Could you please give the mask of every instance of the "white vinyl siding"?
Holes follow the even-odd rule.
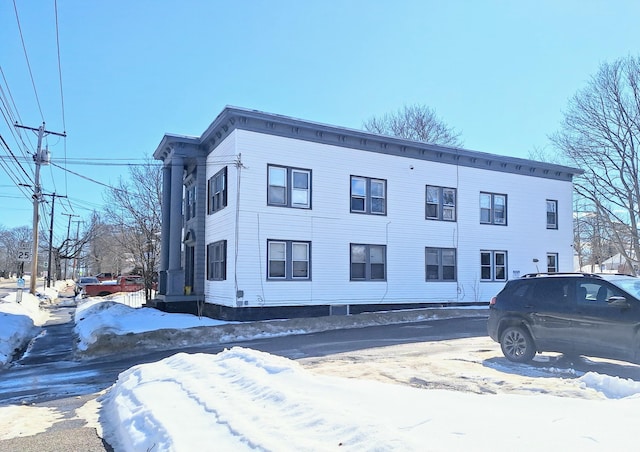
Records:
[[[568,182],[409,158],[254,132],[236,130],[207,157],[207,178],[215,175],[223,167],[215,164],[230,155],[241,155],[242,167],[229,166],[227,176],[228,206],[214,215],[207,215],[205,243],[227,240],[227,280],[206,283],[206,301],[232,307],[253,306],[404,303],[487,302],[504,286],[504,279],[481,280],[479,259],[482,250],[506,251],[509,265],[498,267],[506,279],[536,271],[534,257],[544,264],[548,250],[562,250],[572,243],[571,212],[558,209],[559,230],[546,229],[546,199],[556,199],[559,207],[572,205],[572,184]],[[313,208],[277,208],[266,202],[270,167],[309,171],[309,199]],[[280,276],[269,280],[268,240],[284,242],[291,240],[309,244],[309,278],[301,278],[292,283]],[[351,244],[385,245],[384,280],[351,280]],[[352,213],[351,178],[364,180],[364,207],[371,196],[366,183],[369,176],[384,183],[385,215]],[[427,186],[455,188],[455,221],[425,221],[425,190]],[[427,281],[425,275],[425,248],[455,249],[456,277],[454,281]],[[503,194],[508,200],[508,223],[501,227],[488,227],[479,223],[478,212],[479,194]],[[572,254],[559,252],[558,271],[572,271]],[[283,185],[294,188],[287,170]],[[304,270],[304,258],[294,266]],[[287,189],[285,196],[290,204],[292,195]]]

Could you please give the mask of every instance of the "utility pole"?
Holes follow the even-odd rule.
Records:
[[[49,155],[48,150],[42,151],[42,140],[45,134],[51,134],[59,136],[66,137],[66,133],[59,133],[46,130],[44,121],[40,128],[35,128],[19,125],[16,121],[15,127],[39,132],[38,137],[36,153],[34,156],[34,161],[36,166],[35,175],[33,199],[33,236],[30,287],[30,293],[36,295],[36,287],[38,263],[38,223],[39,217],[38,213],[39,205],[42,196],[40,182],[40,164],[49,164]]]
[[[62,214],[69,217],[67,232],[66,239],[67,246],[67,250],[69,249],[69,245],[68,245],[70,237],[71,218],[79,215],[69,214],[64,213]],[[65,281],[67,278],[68,263],[68,259],[65,259],[64,276]],[[68,257],[68,252],[66,254]]]
[[[53,238],[54,214],[55,201],[56,197],[65,198],[67,196],[58,195],[54,192],[53,194],[42,194],[45,196],[51,196],[52,198],[51,218],[50,222],[49,241],[48,260],[47,279],[47,287],[50,287],[51,281],[52,260]]]
[[[73,262],[72,275],[75,280],[76,277],[76,265],[78,261],[78,257],[75,257]],[[78,241],[79,237],[79,229],[80,223],[84,222],[80,220],[81,221],[74,221],[74,224],[75,222],[77,226],[76,233],[76,242]],[[78,255],[80,255],[82,251],[81,248],[78,252]]]

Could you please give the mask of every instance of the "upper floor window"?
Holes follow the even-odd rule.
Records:
[[[426,281],[456,281],[456,250],[447,248],[426,248],[426,254],[425,258],[426,266]]]
[[[350,251],[350,280],[354,281],[357,280],[378,280],[382,281],[386,280],[386,245],[355,244],[351,244]]]
[[[369,178],[356,176],[351,176],[351,212],[373,214],[386,215],[386,180]]]
[[[506,281],[507,277],[507,255],[506,251],[481,251],[481,281]]]
[[[558,271],[558,254],[556,253],[548,253],[547,256],[547,272],[550,273],[554,273]]]
[[[227,167],[225,167],[208,180],[208,214],[211,214],[227,206]]]
[[[480,223],[485,224],[506,225],[507,221],[507,196],[503,194],[486,193],[482,192],[480,195]]]
[[[557,208],[558,204],[557,200],[546,200],[546,213],[547,229],[558,229],[558,225]]]
[[[268,165],[268,197],[267,201],[268,205],[298,208],[311,208],[311,170],[292,168],[272,165]]]
[[[196,214],[196,186],[192,185],[191,187],[186,188],[185,195],[185,220],[187,221],[193,218],[195,218]]]
[[[207,245],[207,257],[206,255],[207,263],[207,280],[218,280],[216,281],[226,280],[226,240],[215,242]]]
[[[457,189],[426,185],[426,218],[430,219],[448,221],[456,221],[456,190]]]
[[[311,254],[310,250],[311,246],[310,242],[291,241],[285,240],[269,240],[267,244],[268,262],[267,279],[294,280],[306,280],[310,279],[310,260]]]

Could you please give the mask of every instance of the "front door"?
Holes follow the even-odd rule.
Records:
[[[194,280],[195,253],[195,248],[191,245],[186,245],[185,256],[185,294],[191,294],[193,290]]]

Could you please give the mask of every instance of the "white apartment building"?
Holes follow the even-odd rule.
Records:
[[[199,138],[165,134],[153,157],[164,162],[163,220],[158,308],[174,312],[200,312],[215,318],[240,320],[323,315],[428,306],[487,304],[508,279],[533,272],[571,271],[573,266],[572,178],[582,170],[558,165],[406,140],[240,108],[226,107]]]

